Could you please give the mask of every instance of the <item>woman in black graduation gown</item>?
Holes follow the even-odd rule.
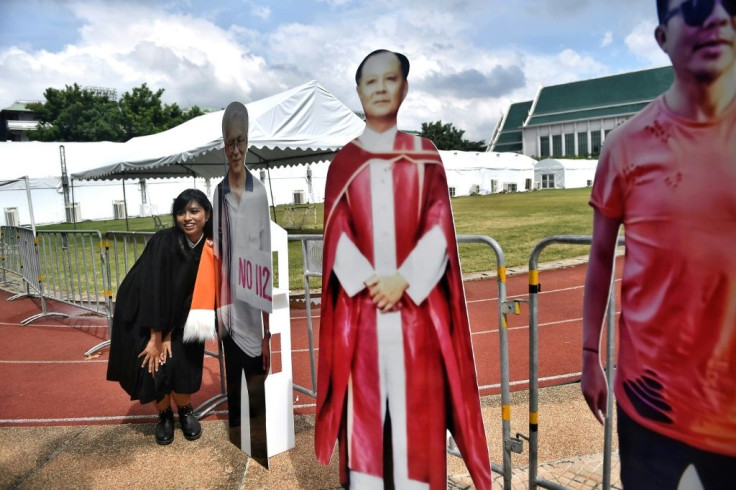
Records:
[[[212,206],[205,194],[195,189],[187,189],[173,201],[172,211],[174,226],[156,233],[147,244],[144,251],[124,279],[118,290],[114,314],[107,379],[119,382],[133,400],[139,400],[143,404],[153,401],[159,413],[159,422],[156,429],[156,442],[162,445],[172,443],[174,436],[174,418],[170,400],[177,405],[181,427],[185,437],[192,441],[201,436],[201,428],[190,402],[190,395],[199,390],[201,384],[204,349],[203,341],[183,342],[183,332],[189,311],[200,259],[205,240],[212,238]]]

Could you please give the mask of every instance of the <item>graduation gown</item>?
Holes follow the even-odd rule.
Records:
[[[190,394],[198,391],[201,384],[204,349],[204,342],[182,342],[183,331],[190,308],[200,258],[205,240],[201,240],[197,246],[190,248],[183,233],[176,227],[158,231],[149,241],[142,254],[130,270],[119,287],[115,303],[107,377],[111,381],[118,381],[131,398],[145,403],[155,400],[159,400],[172,391],[183,394]],[[162,340],[171,332],[172,356],[153,377],[141,366],[142,360],[138,356],[146,347],[152,330],[162,332]]]
[[[452,432],[477,488],[488,489],[491,485],[491,469],[480,406],[465,299],[446,179],[440,156],[430,141],[399,132],[396,137],[394,151],[383,154],[371,153],[353,141],[339,152],[331,164],[326,184],[323,277],[315,447],[318,460],[324,464],[329,462],[336,439],[340,439],[341,483],[347,483],[346,433],[346,403],[348,379],[352,375],[354,385],[366,389],[360,378],[374,371],[360,360],[357,350],[376,347],[357,342],[358,325],[375,322],[375,308],[366,289],[351,298],[341,286],[333,270],[339,238],[345,233],[369,261],[373,258],[371,195],[366,173],[372,158],[391,161],[397,203],[395,210],[397,261],[402,263],[422,236],[433,227],[440,227],[447,244],[448,264],[445,273],[423,302],[415,304],[404,295],[401,309],[405,367],[406,381],[409,478],[429,482],[432,488],[444,488],[446,484],[445,429]],[[383,445],[379,406],[374,406],[377,415],[373,427],[360,428],[361,454],[353,453],[349,458],[356,471],[382,476],[381,452]],[[435,364],[427,356],[440,357],[440,372],[427,373],[427,369]]]

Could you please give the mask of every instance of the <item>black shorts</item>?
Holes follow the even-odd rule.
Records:
[[[684,443],[662,435],[644,427],[633,420],[617,405],[619,448],[621,471],[621,482],[625,490],[649,489],[674,490],[678,489],[681,481],[699,481],[705,490],[736,490],[736,457],[729,456],[698,449]],[[696,486],[682,486],[682,488],[700,488]]]

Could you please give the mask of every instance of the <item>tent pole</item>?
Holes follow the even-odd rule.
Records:
[[[71,182],[72,204],[72,211],[71,209],[72,214],[73,228],[75,230],[77,229],[76,214],[76,204],[74,190],[74,180],[72,177]]]
[[[274,223],[278,224],[278,222],[276,216],[275,202],[274,201],[272,186],[272,182],[270,174],[270,166],[268,161],[266,161],[266,167],[268,175],[270,193],[271,193],[272,210]]]
[[[130,231],[129,228],[128,214],[127,205],[127,200],[125,188],[125,175],[123,172],[122,184],[124,200],[125,221],[126,223],[126,231]]]
[[[23,176],[25,183],[27,196],[31,225],[34,238],[36,235],[36,231],[34,213],[33,209],[31,192],[29,178],[28,176]]]

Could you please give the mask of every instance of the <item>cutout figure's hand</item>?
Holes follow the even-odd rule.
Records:
[[[581,383],[581,389],[585,399],[591,411],[598,421],[603,425],[607,410],[607,404],[608,388],[606,378],[602,367],[600,361],[598,352],[587,350],[583,350],[583,365]]]
[[[394,310],[403,295],[404,291],[408,288],[408,283],[398,272],[390,276],[373,276],[366,281],[366,286],[368,287],[369,293],[375,305],[384,313]]]

